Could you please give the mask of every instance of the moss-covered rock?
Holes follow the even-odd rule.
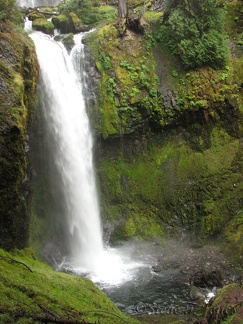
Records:
[[[222,127],[193,125],[187,128],[179,128],[172,133],[164,132],[164,135],[148,136],[144,138],[127,138],[103,144],[102,155],[99,159],[98,172],[100,179],[102,209],[106,219],[117,222],[117,226],[112,238],[125,238],[134,236],[143,237],[155,237],[167,234],[178,233],[184,228],[193,237],[200,239],[220,236],[226,236],[234,245],[238,244],[238,259],[242,249],[240,227],[238,231],[238,236],[233,238],[230,234],[233,230],[233,226],[241,226],[242,197],[243,193],[242,170],[242,147],[241,140],[231,136]]]
[[[27,15],[29,19],[29,20],[33,21],[37,19],[46,19],[46,18],[43,13],[38,12],[40,11],[34,10],[36,11],[32,11]]]
[[[68,52],[70,52],[73,46],[75,45],[73,35],[74,34],[70,33],[66,35],[61,39],[61,40]]]
[[[27,130],[28,122],[31,116],[31,111],[35,102],[35,94],[38,66],[33,43],[25,33],[21,32],[9,23],[2,23],[0,34],[0,96],[0,174],[1,181],[0,188],[0,224],[0,246],[9,249],[15,247],[23,247],[27,245],[29,233],[29,223],[30,211],[29,206],[31,193],[29,184],[30,178],[27,155],[29,148],[29,142]]]
[[[232,285],[225,286],[217,295],[212,301],[208,307],[206,311],[206,316],[207,322],[205,322],[209,324],[218,323],[224,323],[235,324],[242,323],[243,313],[243,290],[242,285],[238,284],[230,284]]]
[[[54,32],[54,26],[52,22],[47,20],[46,18],[39,18],[35,20],[34,19],[32,26],[34,30],[40,31],[47,34],[53,34]]]
[[[155,62],[151,52],[147,51],[146,46],[147,45],[146,36],[137,34],[131,30],[127,30],[124,36],[120,39],[118,29],[116,25],[106,25],[100,29],[95,33],[88,35],[87,40],[95,60],[96,66],[101,75],[101,82],[99,92],[99,104],[101,116],[100,125],[100,132],[104,138],[111,136],[120,136],[121,134],[142,133],[148,130],[150,116],[156,111],[160,112],[162,108],[161,98],[157,91],[158,80],[155,71]]]
[[[68,31],[67,25],[69,20],[68,17],[63,14],[61,14],[55,17],[52,17],[52,22],[55,27],[55,28],[60,29],[61,33],[67,33],[72,31]]]
[[[52,23],[54,24],[55,28],[59,29],[61,33],[67,34],[70,33],[77,33],[82,31],[86,31],[89,29],[78,17],[75,13],[72,12],[67,15],[63,13],[57,16],[53,17],[52,18]]]

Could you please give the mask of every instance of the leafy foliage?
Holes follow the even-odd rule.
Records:
[[[0,21],[3,20],[9,20],[15,22],[21,22],[21,16],[20,11],[16,4],[16,1],[14,0],[5,0],[0,2]]]
[[[107,5],[99,5],[99,1],[89,0],[69,0],[68,2],[67,0],[63,10],[65,14],[69,14],[71,12],[75,12],[80,19],[86,24],[89,25],[96,25],[94,24],[105,22],[105,23],[109,22],[115,18],[116,17],[115,8],[111,6]]]
[[[164,23],[161,27],[159,36],[160,40],[166,43],[174,55],[178,55],[186,68],[193,68],[204,65],[217,66],[223,66],[227,58],[228,50],[224,28],[224,15],[223,0],[205,0],[201,1],[191,0],[185,0],[179,1],[173,0],[168,3],[167,10],[164,17]]]

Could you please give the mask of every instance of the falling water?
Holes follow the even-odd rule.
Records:
[[[61,0],[16,0],[17,4],[22,7],[33,7],[31,8],[42,6],[50,6],[61,3],[63,1]]]
[[[25,17],[24,26],[25,31],[28,32],[32,31],[32,21],[29,20],[28,17]]]
[[[31,36],[35,43],[40,67],[40,94],[49,136],[49,140],[52,144],[54,148],[54,159],[55,167],[61,180],[62,192],[64,200],[67,222],[67,233],[69,249],[71,252],[68,261],[71,265],[82,268],[85,271],[95,271],[99,257],[103,250],[102,235],[92,159],[92,138],[81,87],[74,70],[71,58],[61,43],[58,43],[48,36],[41,33],[35,32]],[[76,51],[81,52],[83,47],[79,44],[72,50],[75,66],[81,65],[77,61],[83,55],[75,55]]]
[[[65,218],[62,243],[65,247],[66,254],[62,253],[62,259],[57,268],[74,271],[78,274],[86,274],[95,282],[111,285],[116,285],[133,278],[138,268],[142,265],[141,261],[135,260],[127,251],[103,246],[99,210],[99,206],[96,189],[92,158],[92,138],[90,130],[88,117],[86,113],[85,102],[82,91],[85,85],[84,71],[81,63],[84,57],[84,46],[81,42],[83,34],[75,35],[76,44],[69,56],[62,44],[57,42],[50,37],[39,32],[35,32],[30,35],[35,42],[40,69],[39,94],[47,130],[46,138],[51,147],[50,154],[45,160],[51,160],[51,169],[54,174],[51,178],[54,186],[59,206],[56,218],[56,223],[63,224],[63,213]]]

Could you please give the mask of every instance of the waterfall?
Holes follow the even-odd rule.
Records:
[[[63,1],[61,0],[16,0],[17,4],[22,7],[30,7],[34,8],[35,7],[46,6],[50,6],[61,3]]]
[[[32,31],[32,21],[29,20],[28,17],[25,17],[24,28],[25,31],[28,32]]]
[[[62,44],[57,42],[47,35],[35,31],[30,36],[35,43],[40,69],[40,74],[38,94],[45,121],[45,138],[48,143],[45,159],[48,163],[51,170],[50,175],[55,203],[58,206],[54,208],[53,212],[59,235],[53,237],[55,254],[58,254],[58,264],[57,269],[66,269],[81,275],[86,274],[91,280],[102,285],[118,285],[134,278],[138,269],[144,266],[144,262],[135,258],[131,249],[126,247],[113,248],[109,247],[103,247],[99,210],[99,204],[96,190],[92,156],[92,139],[88,117],[86,113],[84,97],[81,90],[85,88],[85,76],[82,64],[84,56],[84,46],[81,42],[82,35],[74,36],[77,43],[69,56]],[[52,254],[52,247],[47,254]]]
[[[102,235],[99,213],[99,207],[96,190],[92,156],[92,147],[93,143],[81,85],[75,72],[73,66],[79,67],[82,57],[83,45],[77,43],[70,57],[62,44],[55,41],[47,35],[36,32],[30,35],[35,43],[38,59],[40,66],[40,93],[48,135],[48,140],[51,144],[55,171],[58,175],[57,185],[61,186],[61,200],[65,210],[67,239],[70,253],[68,260],[69,264],[75,267],[79,267],[85,271],[95,271],[99,257],[103,250]],[[74,60],[74,66],[72,62],[72,56]]]

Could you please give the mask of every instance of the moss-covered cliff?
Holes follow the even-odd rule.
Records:
[[[98,108],[93,108],[100,117],[96,129],[99,137],[97,163],[103,218],[115,228],[111,233],[114,241],[131,237],[148,238],[174,234],[188,233],[199,241],[218,237],[222,238],[229,253],[233,248],[236,260],[242,252],[243,181],[242,176],[243,161],[242,150],[242,115],[243,111],[242,90],[243,69],[241,22],[242,5],[240,1],[225,2],[227,12],[225,28],[229,36],[230,56],[224,67],[216,69],[206,66],[191,70],[185,70],[179,61],[160,40],[160,31],[162,12],[147,12],[139,22],[133,17],[135,25],[128,21],[126,30],[118,23],[108,24],[87,37],[87,42],[101,78],[97,88],[99,95]]]
[[[33,44],[29,37],[22,31],[10,22],[0,21],[0,180],[1,178],[0,187],[0,247],[7,249],[16,247],[20,248],[25,247],[28,243],[29,229],[30,205],[30,173],[27,154],[29,149],[28,126],[35,100],[35,94],[38,66]]]

